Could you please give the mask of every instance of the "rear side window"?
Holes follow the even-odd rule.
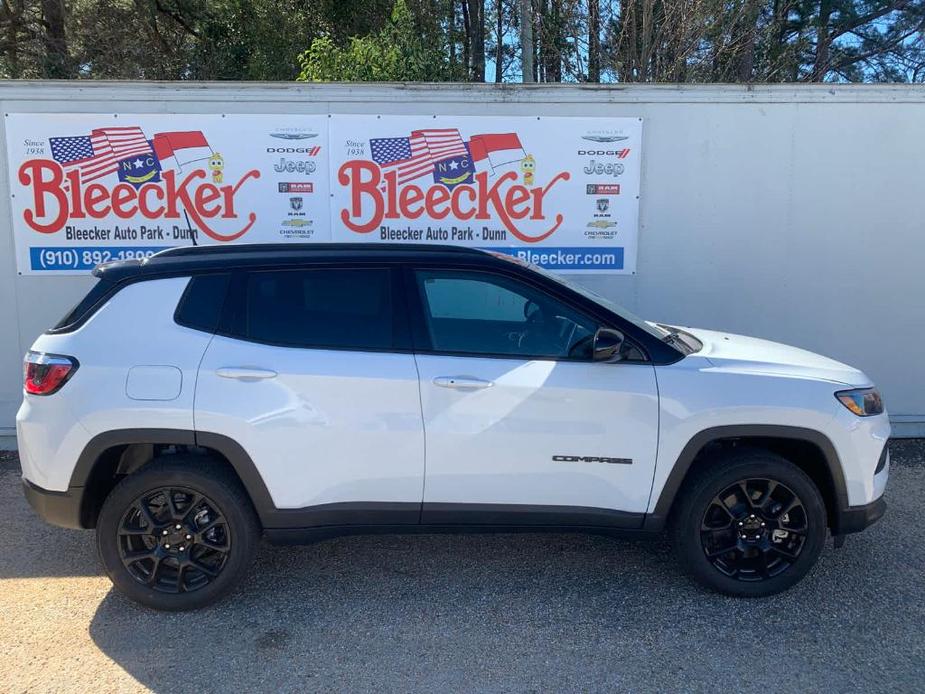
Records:
[[[191,328],[208,332],[213,332],[217,329],[225,299],[229,281],[229,274],[213,274],[192,277],[178,305],[175,315],[175,320],[178,324]]]
[[[237,310],[235,334],[248,340],[292,347],[350,349],[372,351],[393,349],[395,345],[395,321],[390,270],[377,268],[343,269],[307,269],[251,272],[245,276],[243,295],[243,310]]]
[[[74,330],[93,315],[108,299],[116,291],[116,285],[101,278],[97,282],[78,304],[71,309],[48,333],[64,333]]]

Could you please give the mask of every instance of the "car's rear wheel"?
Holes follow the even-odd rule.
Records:
[[[769,595],[788,589],[804,577],[818,559],[826,538],[826,513],[823,499],[813,481],[794,464],[772,453],[754,450],[739,452],[710,461],[698,471],[685,487],[673,520],[674,543],[682,564],[692,577],[709,588],[730,595],[755,597]]]
[[[149,607],[162,610],[188,610],[205,606],[226,595],[246,572],[259,540],[260,528],[249,498],[236,477],[221,464],[199,456],[165,456],[150,463],[118,484],[104,502],[97,524],[97,542],[102,563],[115,586],[132,599]]]

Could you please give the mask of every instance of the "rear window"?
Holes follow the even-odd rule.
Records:
[[[116,291],[116,285],[101,278],[80,301],[48,332],[53,333],[62,333],[74,330],[91,317],[111,296]]]
[[[325,268],[252,272],[247,274],[243,293],[243,310],[237,310],[235,334],[248,340],[292,347],[349,349],[372,351],[393,349],[395,345],[393,301],[390,270],[375,268],[347,269]]]
[[[208,332],[213,332],[217,329],[225,299],[229,281],[229,274],[211,274],[192,277],[178,305],[175,315],[175,320],[178,324],[191,328]]]

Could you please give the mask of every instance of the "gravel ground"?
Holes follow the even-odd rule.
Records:
[[[92,533],[54,529],[37,520],[21,495],[15,456],[0,457],[0,691],[283,691],[717,691],[923,691],[925,685],[925,550],[917,518],[925,492],[925,441],[895,442],[887,518],[834,551],[830,542],[817,568],[796,589],[775,598],[747,601],[707,594],[678,574],[665,542],[633,542],[569,535],[516,535],[351,537],[298,548],[264,547],[246,584],[231,599],[200,613],[162,614],[137,607],[114,592],[97,564]]]

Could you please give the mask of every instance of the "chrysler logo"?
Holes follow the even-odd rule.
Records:
[[[628,139],[628,136],[618,135],[590,134],[582,135],[582,139],[600,143],[609,143],[621,141]]]

